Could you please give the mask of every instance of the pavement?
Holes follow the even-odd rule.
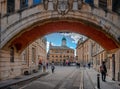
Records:
[[[92,68],[88,69],[88,68],[83,69],[85,68],[81,68],[79,69],[83,71],[83,76],[85,77],[81,78],[82,80],[83,78],[82,82],[83,80],[83,85],[84,86],[80,86],[80,88],[78,89],[98,89],[97,87],[97,74],[100,74],[100,73],[96,71]],[[17,77],[16,78],[2,81],[0,81],[0,89],[11,89],[11,88],[6,88],[6,87],[14,85],[18,83],[19,83],[30,80],[30,81],[40,78],[42,76],[49,74],[49,72],[50,70],[45,71],[47,72],[42,72],[40,71],[36,73],[34,73],[30,75],[23,76]],[[114,81],[109,77],[107,75],[106,82],[103,82],[101,79],[101,75],[100,76],[100,87],[99,89],[120,89],[120,85],[119,87],[120,82],[116,81]],[[80,73],[79,76],[75,74],[75,78],[73,78],[74,79],[75,79],[74,83],[73,83],[67,80],[70,80],[68,78],[66,81],[63,82],[63,80],[60,84],[61,84],[61,87],[59,87],[60,89],[68,89],[64,87],[64,88],[63,87],[63,85],[67,85],[67,83],[70,87],[70,85],[74,85],[75,86],[71,89],[76,89],[76,86],[80,85],[82,85],[82,84],[80,84],[79,83],[78,81],[81,81],[78,79],[80,79]],[[57,71],[59,72],[54,74],[54,75],[50,73],[52,75],[50,75],[51,77],[47,76],[46,79],[47,77],[46,81],[48,82],[48,80],[52,80],[50,79],[53,78],[53,80],[55,80],[55,82],[56,83],[57,83],[56,80],[55,79],[57,78],[58,78],[58,81],[60,77],[57,76],[60,75],[66,76],[62,74],[66,73],[68,72],[66,71],[71,71],[67,69],[64,71],[63,72],[65,73],[59,74],[62,72]],[[74,76],[72,75],[74,74],[70,75],[70,78],[71,80],[72,78],[71,76]],[[54,81],[50,81],[53,84]],[[43,79],[45,82],[45,77]],[[43,86],[44,88],[45,89],[45,86]],[[67,74],[72,74],[70,73],[69,73]],[[49,89],[51,87],[47,88]],[[12,89],[15,89],[14,88],[12,88]],[[16,89],[17,89],[19,88],[15,88]],[[61,83],[65,83],[63,84]]]
[[[55,68],[55,72],[53,73],[50,71],[49,75],[47,75],[43,77],[39,78],[36,80],[27,84],[24,86],[20,88],[17,89],[79,89],[81,76],[81,72],[80,69],[79,69],[74,66],[75,67],[70,66],[72,67],[64,66],[56,66]]]
[[[50,73],[49,72],[47,69],[46,72],[38,71],[37,73],[33,73],[29,75],[22,75],[18,77],[6,80],[0,81],[0,89],[13,89],[9,86],[16,85],[18,83],[24,82],[27,81],[32,81],[36,79],[46,75]]]
[[[119,86],[120,82],[116,81],[113,81],[108,75],[106,78],[106,82],[103,82],[101,78],[101,74],[93,69],[94,68],[87,69],[89,68],[85,68],[84,71],[84,89],[120,89],[120,84]],[[97,74],[100,74],[100,88],[97,87]]]

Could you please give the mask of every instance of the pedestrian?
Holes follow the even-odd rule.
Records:
[[[88,63],[88,67],[90,70],[91,65],[92,64]]]
[[[48,70],[48,66],[49,66],[47,61],[46,65]]]
[[[55,67],[54,63],[52,63],[51,66],[52,73],[54,73]]]
[[[43,72],[46,72],[46,62],[43,62]]]
[[[106,79],[107,70],[106,66],[105,61],[103,61],[101,66],[100,67],[101,77],[103,82],[104,81],[105,83]]]
[[[42,63],[40,59],[39,61],[39,65],[38,63],[39,70],[41,70]]]

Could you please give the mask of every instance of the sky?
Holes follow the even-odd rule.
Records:
[[[65,42],[67,42],[67,46],[73,49],[77,48],[76,47],[76,45],[78,41],[81,37],[84,37],[84,39],[87,37],[84,36],[79,34],[73,33],[51,33],[53,34],[49,34],[45,36],[47,39],[47,52],[49,49],[49,44],[51,41],[52,45],[57,46],[61,46],[61,41],[63,37],[65,37],[67,41]]]

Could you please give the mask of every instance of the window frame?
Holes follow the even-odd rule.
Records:
[[[8,14],[16,12],[15,11],[15,0],[12,0],[10,3],[10,0],[7,0],[7,9],[6,7],[7,11]],[[10,8],[12,8],[11,10],[10,12]]]
[[[11,47],[10,50],[10,62],[13,63],[14,63],[14,47]]]

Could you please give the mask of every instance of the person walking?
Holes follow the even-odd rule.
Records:
[[[100,67],[101,77],[103,82],[104,81],[105,83],[106,79],[107,70],[106,66],[105,61],[103,61],[101,66]]]
[[[38,66],[40,71],[42,68],[41,69],[42,65],[42,61],[40,60],[39,59],[39,63]]]
[[[51,67],[52,73],[54,73],[54,69],[55,69],[54,63],[52,63]]]
[[[47,61],[46,66],[48,70],[48,68],[49,65]]]
[[[88,63],[88,67],[90,70],[91,65],[92,64]]]
[[[41,64],[43,64],[43,72],[46,72],[46,62],[45,61]]]

